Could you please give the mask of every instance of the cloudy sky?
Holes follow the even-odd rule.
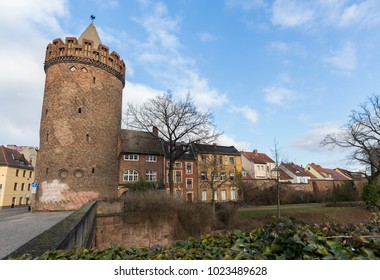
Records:
[[[190,91],[198,108],[209,110],[214,113],[216,125],[224,134],[219,143],[225,145],[233,145],[244,151],[257,149],[270,155],[275,138],[284,158],[302,165],[313,162],[331,168],[338,167],[351,168],[346,164],[344,152],[327,150],[319,147],[319,143],[326,134],[336,131],[347,122],[350,111],[366,100],[367,96],[380,92],[380,1],[374,0],[353,1],[347,0],[224,0],[214,1],[192,0],[153,1],[147,0],[48,0],[13,0],[0,2],[0,105],[0,144],[39,146],[39,128],[45,77],[43,66],[46,45],[55,38],[78,37],[91,22],[90,14],[97,16],[94,22],[103,43],[121,55],[127,65],[127,75],[123,98],[123,107],[128,102],[140,103],[158,93],[171,90],[179,99]]]

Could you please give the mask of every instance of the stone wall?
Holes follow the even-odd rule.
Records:
[[[112,202],[105,202],[99,201],[98,205],[96,223],[95,247],[100,248],[107,248],[114,243],[116,244],[120,244],[126,247],[150,247],[157,244],[164,246],[171,244],[175,241],[175,235],[176,219],[165,217],[158,215],[154,217],[141,215],[141,213],[136,213],[136,215],[132,213],[124,213],[123,202],[116,201]]]

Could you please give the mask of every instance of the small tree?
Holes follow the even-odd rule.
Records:
[[[280,207],[281,201],[280,197],[281,187],[280,173],[281,171],[280,167],[279,167],[282,161],[281,157],[282,157],[281,151],[279,147],[279,145],[276,139],[274,139],[273,144],[271,151],[275,161],[275,167],[273,171],[274,173],[274,177],[276,181],[276,195],[277,213],[277,217],[280,218]]]
[[[172,196],[174,191],[173,172],[174,162],[180,158],[190,147],[193,142],[201,142],[205,143],[214,142],[222,134],[216,131],[213,114],[207,111],[198,111],[189,93],[183,100],[176,100],[171,92],[166,92],[150,99],[140,106],[136,106],[131,103],[128,104],[128,108],[125,114],[124,122],[126,126],[132,129],[139,129],[144,130],[150,133],[154,136],[166,142],[168,146],[168,152],[167,156],[169,160],[169,183],[170,193]],[[158,130],[158,136],[152,133],[152,126]],[[182,147],[180,151],[177,150],[178,147]],[[180,143],[183,145],[178,145]]]
[[[366,185],[363,189],[362,197],[365,204],[368,209],[372,209],[377,206],[377,203],[379,199],[379,194],[377,188],[377,183],[376,181],[372,181]]]

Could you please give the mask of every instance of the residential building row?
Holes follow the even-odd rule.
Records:
[[[121,152],[119,156],[119,193],[127,192],[129,184],[141,181],[150,182],[157,190],[170,191],[169,168],[170,156],[169,149],[173,149],[174,161],[172,174],[173,182],[173,192],[176,197],[188,202],[229,201],[239,200],[239,180],[279,180],[284,183],[297,184],[308,184],[313,187],[336,185],[349,181],[353,182],[364,181],[363,174],[346,170],[341,168],[329,169],[313,163],[308,164],[305,168],[292,162],[282,162],[278,168],[274,160],[267,155],[255,149],[251,152],[239,151],[233,146],[224,146],[215,144],[179,143],[174,148],[159,140],[158,132],[155,128],[150,132],[123,129],[121,135]],[[31,197],[31,185],[34,180],[34,166],[37,156],[37,149],[33,147],[23,147],[12,145],[1,146],[0,155],[0,208],[28,205]]]
[[[321,182],[325,183],[344,182],[364,179],[362,174],[348,171],[340,168],[328,169],[314,163],[308,164],[305,168],[292,162],[282,162],[278,168],[274,160],[264,153],[255,150],[251,152],[239,151],[233,146],[226,146],[195,143],[190,145],[186,143],[181,143],[173,147],[175,160],[173,167],[173,191],[175,196],[185,201],[195,202],[220,201],[231,201],[238,200],[238,183],[237,176],[241,176],[242,180],[279,180],[284,183],[297,184],[310,184],[319,186]],[[169,191],[169,147],[167,143],[161,142],[158,138],[157,129],[151,132],[127,130],[122,130],[122,150],[119,160],[119,186],[122,191],[131,183],[141,180],[154,183],[157,189]]]

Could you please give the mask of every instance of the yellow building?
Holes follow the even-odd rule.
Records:
[[[31,164],[25,158],[22,154],[15,150],[1,146],[0,149],[0,209],[3,208],[23,206],[28,205],[30,202],[32,187],[32,183],[34,180],[34,170]]]
[[[215,144],[211,145],[199,144],[194,144],[197,157],[198,189],[198,201],[207,202],[215,202],[238,201],[239,176],[242,174],[242,166],[240,152],[233,146],[220,146]]]

